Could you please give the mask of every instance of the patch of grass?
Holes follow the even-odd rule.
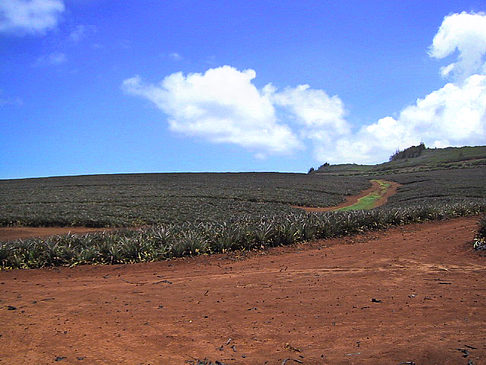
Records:
[[[386,190],[392,185],[389,182],[382,180],[374,179],[376,180],[371,180],[377,182],[379,185],[381,189],[381,190],[385,190],[386,193]]]
[[[379,186],[379,190],[371,193],[363,197],[358,199],[358,202],[352,205],[338,209],[338,211],[362,210],[373,209],[377,201],[385,195],[388,189],[392,185],[388,182],[383,180],[371,180],[372,182],[376,182]]]
[[[381,194],[377,193],[371,193],[357,200],[359,201],[351,206],[340,208],[339,211],[362,210],[368,210],[373,208],[377,200],[379,200],[382,196]]]

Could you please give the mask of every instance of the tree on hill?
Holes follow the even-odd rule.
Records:
[[[393,161],[410,158],[414,158],[419,157],[426,148],[424,143],[423,142],[416,146],[412,146],[402,151],[398,150],[390,157],[389,162]]]

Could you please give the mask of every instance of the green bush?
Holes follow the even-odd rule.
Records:
[[[483,216],[479,223],[479,225],[474,244],[474,248],[478,250],[486,250],[486,215],[484,216]]]
[[[484,216],[480,221],[477,236],[481,238],[486,238],[486,216]]]

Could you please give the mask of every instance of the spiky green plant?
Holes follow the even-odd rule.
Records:
[[[45,239],[31,239],[0,243],[0,268],[32,268],[50,266],[69,266],[93,263],[109,264],[153,261],[188,255],[221,252],[240,249],[247,250],[256,248],[290,244],[304,240],[337,237],[372,230],[382,229],[390,226],[476,214],[486,211],[486,202],[464,202],[449,204],[443,203],[415,205],[399,208],[383,208],[365,211],[313,213],[299,212],[257,217],[252,215],[236,217],[225,222],[209,223],[186,223],[179,225],[161,225],[133,230],[112,231],[92,234],[55,236]],[[482,218],[478,238],[483,240],[486,224],[486,218]]]
[[[477,250],[486,250],[486,215],[484,216],[483,216],[479,223],[478,231],[477,231],[474,242],[474,248]]]

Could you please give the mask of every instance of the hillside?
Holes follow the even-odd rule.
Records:
[[[486,146],[464,147],[432,148],[424,148],[419,155],[415,157],[407,158],[401,156],[407,156],[403,152],[417,148],[415,145],[403,151],[399,152],[392,156],[393,160],[383,163],[375,165],[343,164],[334,165],[324,164],[314,172],[318,174],[347,175],[378,175],[392,173],[399,173],[445,169],[467,168],[486,165]]]

